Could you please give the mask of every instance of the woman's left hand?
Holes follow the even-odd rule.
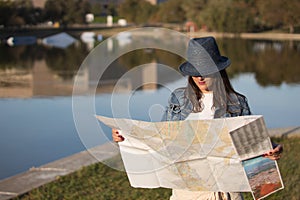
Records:
[[[283,151],[283,149],[282,145],[278,144],[276,147],[268,152],[267,152],[262,156],[268,158],[272,160],[279,160]]]

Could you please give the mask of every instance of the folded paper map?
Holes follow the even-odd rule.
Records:
[[[257,184],[256,180],[250,182],[249,180],[255,178],[255,174],[260,173],[259,169],[259,161],[250,163],[249,160],[255,160],[272,148],[271,142],[262,116],[258,115],[204,120],[169,121],[159,122],[148,122],[128,119],[110,118],[99,116],[95,117],[109,127],[118,129],[125,140],[119,143],[122,158],[130,183],[133,187],[152,188],[162,187],[195,191],[251,192],[256,191],[254,198],[258,199],[282,188],[283,186],[276,161],[270,161],[273,163],[264,167],[263,171],[267,170],[271,167],[275,174],[271,178],[277,180],[268,180],[273,188],[265,194],[261,195],[260,186],[263,185],[267,186],[269,182]]]

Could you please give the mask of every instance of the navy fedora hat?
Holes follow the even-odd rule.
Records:
[[[215,73],[220,71],[228,67],[231,63],[230,59],[226,57],[221,55],[215,39],[214,37],[203,37],[201,38],[194,38],[190,40],[188,45],[187,52],[187,61],[183,63],[179,66],[179,70],[183,75],[194,76],[203,76]]]

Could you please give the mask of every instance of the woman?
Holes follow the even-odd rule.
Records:
[[[179,88],[174,91],[169,99],[169,105],[166,110],[163,120],[168,121],[178,120],[209,119],[225,117],[232,117],[250,115],[251,113],[246,97],[234,90],[229,80],[226,69],[231,63],[227,57],[221,56],[215,40],[213,37],[206,37],[202,38],[195,38],[190,40],[188,48],[188,62],[183,63],[179,68],[180,71],[183,75],[188,76],[188,86],[184,88]],[[202,191],[197,192],[191,191],[173,189],[172,193],[171,200],[190,199],[200,200],[204,199],[211,200],[217,200],[242,199],[241,193],[230,193]],[[266,152],[265,157],[275,160],[279,159],[282,151],[282,145],[274,145],[274,149],[269,152]],[[113,140],[116,142],[120,142],[125,139],[113,128],[112,133]]]

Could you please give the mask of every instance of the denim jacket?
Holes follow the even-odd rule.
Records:
[[[174,121],[183,120],[187,118],[189,114],[193,111],[193,107],[192,103],[189,99],[185,93],[186,93],[186,88],[177,88],[171,95],[169,99],[169,106],[167,107],[163,117],[162,121]],[[248,105],[247,100],[244,96],[233,93],[232,92],[229,96],[230,99],[227,102],[227,110],[223,111],[219,108],[215,108],[215,111],[214,118],[231,117],[250,115],[251,113],[250,109]]]
[[[185,93],[186,93],[186,88],[177,88],[171,95],[169,99],[169,105],[166,110],[163,117],[162,121],[174,121],[183,120],[187,118],[189,114],[193,111],[193,107],[192,103],[189,99]],[[248,105],[247,100],[244,96],[233,93],[229,95],[229,99],[230,98],[227,102],[227,110],[225,111],[221,111],[221,109],[215,108],[215,113],[214,118],[229,117],[241,116],[245,115],[249,115],[251,114],[250,109]],[[242,199],[239,193],[233,192],[232,192],[224,194],[228,197],[225,199]],[[220,192],[217,193],[220,195]]]

